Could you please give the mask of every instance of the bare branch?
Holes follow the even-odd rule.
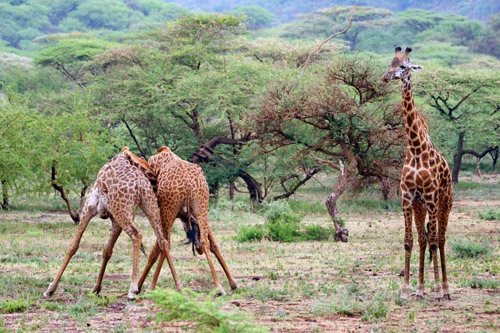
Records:
[[[358,0],[356,0],[355,4],[354,4],[348,24],[344,29],[340,31],[333,34],[323,41],[309,54],[303,67],[301,73],[299,77],[300,78],[302,77],[310,61],[312,55],[318,52],[324,44],[335,37],[346,33],[350,28],[352,24],[353,15],[354,15],[357,6]]]

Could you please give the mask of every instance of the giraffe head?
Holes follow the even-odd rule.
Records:
[[[410,74],[411,71],[417,71],[422,69],[423,67],[411,64],[410,60],[409,55],[412,50],[410,47],[407,47],[403,55],[401,52],[402,48],[399,46],[395,48],[395,56],[391,62],[391,64],[382,77],[382,81],[385,82],[398,79],[405,81],[409,79],[411,75]]]

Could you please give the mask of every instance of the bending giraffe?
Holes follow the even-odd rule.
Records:
[[[167,237],[170,245],[170,234],[174,221],[178,216],[182,221],[188,238],[199,254],[205,253],[211,272],[215,287],[219,288],[220,294],[225,294],[224,290],[218,279],[210,252],[214,254],[221,265],[233,290],[237,288],[237,283],[233,278],[215,240],[214,235],[210,227],[208,218],[209,190],[203,170],[197,165],[183,160],[175,154],[168,147],[162,146],[156,155],[151,156],[148,162],[153,171],[157,174],[158,186],[157,196],[160,207],[164,233]],[[150,254],[149,258],[138,284],[140,290],[150,270],[160,255],[160,248],[156,244]],[[165,256],[162,251],[154,276],[150,285],[151,291],[155,288]],[[180,290],[181,286],[173,267],[173,263],[166,257],[171,270],[176,288]]]
[[[63,274],[69,262],[78,249],[81,238],[90,220],[98,214],[103,219],[110,218],[112,224],[110,237],[103,251],[103,258],[97,281],[93,289],[96,294],[100,293],[102,281],[107,264],[112,254],[114,246],[123,229],[131,239],[133,244],[133,266],[131,278],[131,284],[128,294],[128,299],[133,300],[139,291],[138,282],[138,271],[139,253],[142,241],[142,235],[134,222],[134,212],[135,206],[139,206],[145,213],[157,237],[157,246],[169,260],[168,243],[163,231],[158,204],[152,185],[156,182],[156,174],[151,170],[146,162],[140,159],[125,147],[123,152],[113,158],[100,169],[93,188],[83,208],[77,232],[71,244],[68,249],[66,257],[56,277],[44,293],[44,297],[49,297],[54,293]]]
[[[405,256],[404,283],[401,290],[401,298],[408,298],[410,290],[409,282],[410,260],[413,245],[412,226],[412,218],[414,217],[418,235],[418,241],[420,249],[418,284],[416,294],[416,299],[422,299],[424,292],[424,275],[425,253],[428,242],[429,246],[430,256],[433,265],[435,282],[434,291],[436,300],[450,299],[449,283],[447,279],[445,253],[446,230],[450,211],[452,206],[452,189],[450,169],[445,159],[436,149],[429,136],[426,123],[415,107],[412,90],[411,71],[418,71],[422,67],[411,64],[409,54],[412,50],[408,46],[403,54],[401,54],[401,47],[397,47],[394,58],[382,78],[383,83],[392,80],[400,80],[402,89],[402,102],[407,138],[407,149],[400,183],[405,223],[405,235],[404,240]],[[439,248],[442,276],[442,285],[440,282],[437,252]],[[426,232],[425,219],[428,213],[429,219]]]

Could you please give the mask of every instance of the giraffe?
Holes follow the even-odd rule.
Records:
[[[134,212],[135,206],[139,206],[145,213],[157,237],[157,247],[162,249],[162,253],[169,259],[168,243],[163,231],[158,203],[151,182],[156,182],[156,174],[150,169],[148,164],[140,159],[125,147],[123,152],[114,157],[101,168],[98,174],[93,188],[85,203],[76,235],[69,247],[64,261],[56,277],[43,294],[46,298],[52,296],[69,262],[78,249],[81,238],[90,220],[97,215],[104,219],[110,218],[112,224],[110,237],[103,251],[103,258],[96,284],[93,289],[94,293],[99,294],[101,290],[101,285],[107,264],[112,255],[113,248],[123,229],[131,239],[133,244],[133,265],[130,288],[128,294],[128,299],[133,300],[139,291],[138,282],[138,271],[139,253],[142,242],[142,234],[134,223]]]
[[[402,104],[407,136],[407,149],[400,184],[405,222],[405,235],[404,239],[405,257],[404,280],[401,290],[401,298],[408,299],[410,290],[409,283],[410,257],[413,245],[412,226],[412,217],[414,217],[418,235],[418,241],[420,249],[418,282],[416,296],[418,300],[423,299],[424,289],[424,274],[425,254],[427,243],[429,244],[430,258],[433,265],[435,282],[434,291],[434,298],[438,301],[451,298],[446,272],[445,249],[445,236],[449,215],[452,205],[452,190],[450,169],[445,159],[436,149],[428,134],[428,128],[423,118],[416,109],[413,97],[411,77],[411,71],[419,71],[422,67],[411,64],[409,56],[412,49],[407,47],[404,54],[401,54],[401,47],[396,47],[394,57],[389,67],[382,77],[383,83],[392,80],[400,80],[402,89]],[[437,253],[439,247],[442,276],[442,284],[440,283]],[[426,232],[425,225],[426,214],[430,215]]]
[[[221,294],[226,294],[218,279],[209,251],[215,255],[222,267],[228,279],[231,289],[237,289],[237,283],[233,278],[215,240],[214,235],[210,227],[208,218],[209,190],[203,170],[197,165],[181,159],[167,147],[163,146],[158,150],[158,154],[151,156],[148,161],[151,168],[156,172],[158,181],[158,189],[157,196],[160,207],[164,233],[167,237],[170,245],[170,234],[174,221],[178,216],[182,221],[188,238],[192,244],[199,254],[205,253],[215,286]],[[150,270],[160,255],[159,247],[155,245],[150,254],[145,268],[139,281],[139,290],[140,290]],[[151,291],[155,288],[165,255],[162,253],[150,286]],[[181,286],[170,259],[166,258],[171,270],[176,288],[180,290]]]

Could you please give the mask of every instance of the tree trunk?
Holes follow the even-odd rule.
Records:
[[[77,209],[76,211],[72,209],[71,204],[67,196],[63,187],[57,183],[57,175],[56,166],[57,162],[55,161],[54,160],[52,165],[51,172],[51,184],[55,190],[57,190],[60,194],[61,198],[65,201],[69,215],[77,226],[80,220],[79,212]],[[87,185],[85,185],[84,188],[81,193],[84,197],[86,191]],[[80,205],[82,205],[82,199],[81,197]]]
[[[462,133],[459,133],[458,141],[456,153],[454,156],[454,164],[452,172],[452,181],[454,184],[458,183],[459,173],[461,165],[463,153],[463,147],[465,132],[460,132]]]
[[[388,201],[391,188],[391,183],[389,177],[383,177],[381,180],[381,188],[384,201]]]
[[[490,155],[492,159],[492,171],[494,171],[499,157],[499,148],[497,145],[494,150],[489,152]]]
[[[479,177],[481,177],[480,167],[480,163],[481,159],[478,157],[476,157],[476,172]]]
[[[326,206],[329,214],[332,218],[334,225],[336,231],[334,241],[339,242],[337,241],[347,242],[349,233],[348,229],[342,226],[342,222],[337,205],[337,202],[339,198],[344,192],[349,184],[350,178],[356,168],[356,162],[352,163],[345,171],[344,166],[340,161],[341,169],[338,178],[337,182],[334,186],[333,190],[325,201]]]
[[[2,189],[2,198],[1,207],[3,210],[7,210],[9,207],[9,202],[7,185],[5,180],[3,180],[1,181]]]
[[[262,193],[261,184],[245,171],[244,170],[240,170],[238,176],[242,178],[245,182],[247,186],[247,188],[250,194],[250,199],[254,202],[261,203],[263,199]]]

